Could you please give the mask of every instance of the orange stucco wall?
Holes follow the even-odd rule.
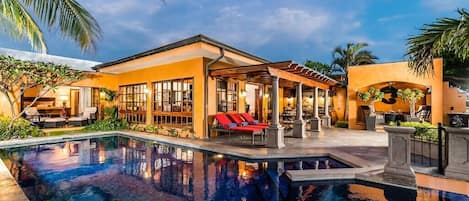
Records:
[[[443,101],[444,117],[444,123],[447,125],[449,122],[448,117],[448,113],[452,113],[453,112],[455,113],[466,112],[466,100],[467,98],[465,93],[459,93],[457,88],[454,88],[450,87],[448,82],[444,82],[444,97]]]
[[[375,85],[380,83],[393,82],[409,83],[427,87],[431,87],[431,96],[430,100],[432,108],[432,113],[431,120],[433,124],[443,121],[443,82],[442,63],[442,59],[436,59],[433,61],[434,65],[434,75],[425,77],[420,76],[416,76],[409,70],[407,62],[401,62],[377,64],[357,66],[352,66],[348,68],[348,72],[349,82],[347,92],[348,90],[349,104],[349,115],[348,119],[350,128],[360,129],[364,126],[357,124],[357,113],[360,102],[357,98],[357,91],[367,87]]]

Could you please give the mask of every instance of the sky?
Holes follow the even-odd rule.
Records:
[[[75,42],[62,37],[59,33],[44,28],[49,54],[103,62],[107,62],[151,49],[198,34],[203,34],[227,44],[272,61],[292,60],[301,64],[308,59],[328,63],[332,61],[332,49],[337,46],[343,46],[349,42],[365,42],[369,44],[368,48],[379,58],[378,62],[403,61],[405,57],[406,38],[417,33],[423,24],[432,22],[439,18],[457,16],[456,8],[469,8],[467,0],[299,0],[146,0],[115,0],[111,1],[77,0],[96,18],[102,29],[103,36],[98,43],[96,52],[83,53]],[[7,34],[0,32],[0,47],[31,51],[32,49],[26,40],[13,40]]]

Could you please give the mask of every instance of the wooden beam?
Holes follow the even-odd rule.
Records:
[[[278,69],[272,68],[268,68],[269,73],[273,76],[277,76],[280,78],[297,82],[301,82],[305,85],[313,87],[318,87],[322,89],[326,89],[330,87],[328,86],[330,85],[313,80],[307,78],[299,75],[288,72]]]
[[[258,65],[260,66],[250,66],[242,67],[228,68],[224,69],[212,70],[210,73],[211,76],[220,76],[227,75],[240,74],[244,74],[258,72],[268,72],[268,67],[263,65]]]

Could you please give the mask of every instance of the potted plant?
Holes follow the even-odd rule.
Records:
[[[358,96],[360,100],[368,104],[368,107],[370,111],[369,113],[370,114],[365,117],[366,130],[375,130],[376,125],[375,124],[376,120],[376,116],[374,104],[379,101],[381,101],[384,97],[384,92],[382,92],[378,89],[373,88],[375,87],[370,87],[367,91],[363,92],[358,92]]]
[[[410,117],[410,121],[418,121],[420,120],[416,117],[415,110],[415,106],[416,102],[425,96],[425,95],[422,90],[415,88],[413,89],[407,88],[403,90],[399,89],[397,93],[399,98],[400,98],[405,102],[409,103],[410,111],[409,109]]]

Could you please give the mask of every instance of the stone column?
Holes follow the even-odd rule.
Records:
[[[314,104],[313,102],[314,112],[313,117],[311,121],[311,130],[314,132],[320,132],[321,126],[321,120],[319,116],[318,105],[318,87],[314,87]]]
[[[330,128],[331,126],[331,118],[329,114],[329,89],[325,89],[324,94],[324,106],[325,114],[322,119],[323,119],[323,126],[327,127],[325,128]]]
[[[411,166],[411,141],[410,136],[415,132],[415,128],[405,127],[385,126],[384,129],[388,135],[388,161],[384,168],[384,180],[391,183],[396,184],[415,187],[416,185],[416,181],[415,174]]]
[[[272,109],[272,121],[270,127],[266,129],[267,139],[267,144],[266,142],[267,147],[280,149],[281,148],[285,146],[284,141],[284,129],[279,123],[279,78],[273,75],[272,80],[272,95],[271,99]]]
[[[448,165],[445,170],[445,176],[457,179],[461,179],[469,181],[469,128],[456,128],[446,127],[445,129],[448,136]]]
[[[302,92],[302,83],[300,82],[298,82],[296,88],[296,118],[294,123],[293,132],[293,137],[299,138],[303,138],[306,137],[305,127],[305,123],[303,119]]]

